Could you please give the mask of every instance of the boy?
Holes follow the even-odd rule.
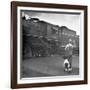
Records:
[[[69,43],[65,46],[65,51],[68,61],[70,64],[70,66],[68,70],[71,71],[72,71],[72,61],[73,49],[72,41],[73,40],[69,39]]]

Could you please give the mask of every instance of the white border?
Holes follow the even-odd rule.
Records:
[[[84,17],[83,19],[84,15],[84,11],[82,10],[77,10],[63,9],[56,9],[48,8],[50,9],[46,8],[41,8],[27,7],[17,7],[17,57],[18,55],[17,60],[17,83],[19,84],[32,83],[36,83],[51,82],[58,82],[67,81],[71,81],[84,80],[84,40],[83,42],[84,38],[84,26],[83,28],[84,22]],[[81,14],[80,13],[81,17],[81,24],[80,39],[80,43],[79,41],[80,45],[79,43],[80,47],[80,58],[79,56],[80,62],[79,61],[80,70],[79,68],[80,72],[80,75],[61,76],[49,77],[45,77],[31,78],[26,78],[20,79],[20,55],[21,57],[20,52],[20,10],[31,10],[35,11],[33,10],[38,11],[47,11],[62,12],[80,12]]]

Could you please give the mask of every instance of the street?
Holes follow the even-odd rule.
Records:
[[[41,57],[31,58],[23,60],[21,66],[22,64],[21,73],[21,77],[29,77],[27,78],[34,77],[38,77],[53,76],[57,76],[72,75],[78,75],[79,73],[79,57],[77,56],[73,56],[72,66],[73,68],[72,72],[69,73],[65,72],[64,71],[63,64],[64,58],[63,60],[62,56],[56,55],[52,55],[54,56]]]

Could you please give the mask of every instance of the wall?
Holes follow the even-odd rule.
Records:
[[[0,90],[10,90],[10,64],[11,66],[10,59],[10,17],[11,19],[10,14],[10,1],[12,0],[0,0]],[[52,87],[39,88],[25,89],[21,89],[24,90],[43,90],[41,89],[46,90],[61,90],[59,89],[64,90],[78,90],[76,89],[81,90],[90,90],[90,70],[88,70],[88,74],[89,78],[88,77],[89,81],[89,84],[87,85],[79,85],[73,86],[75,85],[70,86]],[[39,1],[35,0],[19,0],[22,1],[31,1],[36,2],[34,1],[41,2],[56,3],[71,4],[75,4],[88,5],[88,16],[90,16],[90,0],[37,0]],[[88,64],[90,64],[90,57],[88,54]],[[90,23],[90,17],[88,17],[88,23]],[[90,47],[88,47],[88,53],[90,53]],[[90,46],[90,39],[88,42],[88,46]],[[90,29],[90,26],[88,26],[88,30]],[[88,33],[89,35],[90,33],[90,31],[88,31]],[[88,68],[90,68],[90,65],[88,65]],[[90,36],[88,35],[88,38],[90,38]]]

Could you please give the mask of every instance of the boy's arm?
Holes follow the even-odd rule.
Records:
[[[68,47],[68,46],[67,44],[65,47],[65,51]]]

